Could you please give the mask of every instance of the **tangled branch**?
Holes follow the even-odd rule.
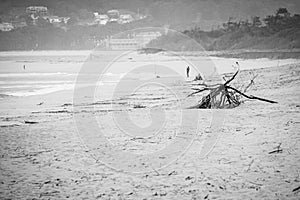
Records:
[[[204,83],[196,84],[201,88],[192,88],[192,90],[196,90],[186,97],[190,97],[203,92],[206,91],[210,91],[208,95],[206,95],[201,99],[197,105],[190,107],[191,108],[197,108],[208,109],[215,108],[219,109],[228,108],[233,108],[238,106],[242,103],[241,102],[242,97],[249,99],[258,100],[270,103],[277,103],[276,101],[270,100],[263,98],[251,95],[248,95],[244,93],[254,84],[254,80],[257,76],[257,75],[252,78],[249,83],[242,92],[235,88],[231,86],[230,85],[230,84],[236,77],[239,72],[239,67],[238,69],[231,78],[226,81],[226,79],[224,84],[220,84],[208,85]]]

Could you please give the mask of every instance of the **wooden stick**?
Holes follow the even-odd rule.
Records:
[[[284,150],[280,149],[275,150],[268,153],[270,154],[277,153],[280,153]]]
[[[270,100],[258,97],[251,95],[249,96],[243,93],[232,87],[228,86],[227,87],[227,88],[231,89],[243,96],[249,99],[256,99],[262,101],[264,101],[270,103],[279,103],[271,100]]]
[[[250,81],[250,82],[245,88],[243,92],[245,93],[249,88],[250,86],[254,84],[254,79],[259,75],[255,75]]]
[[[189,97],[198,93],[208,90],[211,90],[208,88],[203,88],[205,89],[201,89],[188,95],[187,97]]]
[[[239,72],[239,68],[232,77],[227,81],[226,81],[224,85],[226,86],[227,85],[233,80],[234,80],[234,79],[238,73]]]
[[[294,192],[300,189],[300,186],[298,186],[298,187],[293,189],[292,192]]]
[[[228,103],[231,104],[231,98],[229,94],[228,95],[228,91],[226,87],[225,87],[224,91],[225,89],[225,94],[227,98]]]

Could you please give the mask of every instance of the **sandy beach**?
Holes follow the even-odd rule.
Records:
[[[145,61],[144,55],[127,55],[111,66],[104,79],[92,94],[81,99],[74,94],[74,88],[87,92],[91,86],[78,87],[73,84],[87,57],[88,52],[78,52],[72,57],[46,54],[50,57],[15,53],[11,55],[0,54],[0,71],[7,78],[7,74],[17,74],[24,73],[22,67],[25,62],[30,79],[22,75],[12,80],[1,78],[2,84],[1,91],[5,93],[0,99],[0,199],[7,199],[300,199],[300,102],[300,61],[296,59],[274,60],[265,59],[239,60],[242,70],[236,84],[249,81],[249,70],[258,76],[254,85],[248,93],[277,101],[279,104],[269,104],[261,101],[247,100],[237,108],[221,110],[186,109],[198,100],[194,98],[185,98],[191,91],[191,80],[185,80],[185,67],[175,56],[164,59],[160,56],[150,55],[150,61]],[[177,148],[180,151],[186,149],[181,156],[176,155],[177,151],[168,152],[169,156],[161,156],[157,159],[150,160],[151,166],[142,164],[142,160],[129,160],[118,166],[112,163],[120,164],[117,157],[106,158],[104,154],[93,156],[95,149],[104,147],[97,135],[92,139],[79,132],[85,128],[86,132],[93,132],[93,127],[87,119],[95,119],[104,135],[109,141],[111,145],[116,146],[126,153],[136,155],[140,154],[147,155],[165,148],[175,140],[179,141]],[[225,114],[223,125],[218,130],[219,139],[210,153],[204,159],[199,156],[206,138],[212,133],[210,129],[213,114],[220,113]],[[16,80],[30,82],[55,81],[56,85],[61,85],[61,81],[69,81],[70,87],[56,88],[45,85],[42,91],[36,89],[14,91],[5,89],[7,81]],[[232,65],[237,59],[214,58],[212,62],[220,74],[234,72]],[[130,66],[142,66],[142,62],[151,69],[145,73],[124,75],[124,71],[113,71],[126,63]],[[141,130],[125,136],[120,128],[133,131],[135,126],[142,129],[149,126],[160,133],[147,139]],[[144,79],[150,80],[158,85],[138,88],[132,95],[122,95],[125,89],[143,83]],[[112,100],[110,95],[101,98],[102,94],[119,88],[108,82],[112,79],[116,82],[125,80],[118,94]],[[179,77],[172,76],[152,66],[172,66]],[[206,66],[207,61],[194,56],[187,59],[198,66]],[[160,131],[149,125],[166,121]],[[142,173],[123,172],[119,169],[141,169]],[[211,73],[212,69],[208,67],[201,72],[205,75]],[[94,61],[101,58],[102,54],[92,57]],[[48,73],[44,78],[35,73]],[[197,72],[191,71],[191,77],[195,76]],[[142,166],[130,166],[135,162]],[[176,158],[173,162],[169,162],[169,158]],[[56,73],[58,68],[61,74],[48,74]],[[132,121],[137,124],[131,128]],[[117,127],[114,120],[119,120]]]

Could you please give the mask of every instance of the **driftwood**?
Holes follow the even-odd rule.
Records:
[[[281,143],[275,148],[277,149],[270,152],[269,153],[269,154],[278,153],[282,153],[283,149],[279,148],[281,147]]]
[[[300,186],[298,186],[298,187],[293,189],[292,191],[295,192],[298,190],[300,190]]]
[[[270,103],[277,103],[277,102],[263,98],[245,94],[246,91],[254,84],[254,80],[257,76],[258,75],[255,76],[251,79],[249,84],[244,88],[243,92],[231,86],[230,85],[230,84],[236,77],[239,72],[239,68],[235,73],[229,80],[225,80],[225,84],[220,84],[208,85],[204,83],[197,84],[198,88],[192,88],[192,90],[196,90],[195,91],[187,96],[188,97],[201,93],[205,91],[209,91],[209,94],[204,96],[199,102],[197,105],[191,107],[189,108],[207,109],[211,109],[215,108],[219,109],[228,108],[233,108],[238,106],[242,103],[241,98],[242,100],[242,97],[249,99],[251,99],[263,101]]]
[[[39,122],[33,121],[26,121],[25,119],[24,123],[27,124],[37,124]]]

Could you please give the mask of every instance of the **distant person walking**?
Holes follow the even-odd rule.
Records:
[[[24,66],[23,64],[23,70],[27,69],[26,68],[25,64]]]
[[[186,70],[186,73],[188,79],[189,77],[190,67],[188,66]]]

